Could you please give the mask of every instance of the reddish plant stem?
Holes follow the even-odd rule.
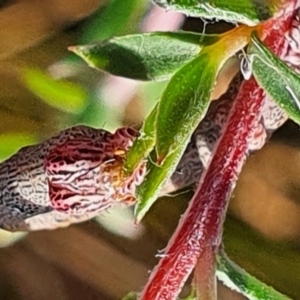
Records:
[[[165,255],[153,271],[139,299],[144,300],[174,300],[178,296],[185,281],[192,271],[198,260],[205,260],[208,246],[212,252],[220,246],[222,235],[222,229],[230,195],[235,185],[248,153],[248,141],[251,137],[252,131],[259,121],[260,111],[265,95],[254,79],[249,80],[243,83],[233,106],[226,128],[208,168],[203,175],[197,190],[175,233],[169,242]],[[263,42],[277,55],[281,55],[284,47],[284,35],[291,27],[291,20],[296,1],[291,1],[288,9],[275,20],[271,20],[265,23],[262,28],[266,36]],[[207,265],[208,270],[203,270],[204,278],[214,266],[199,262],[200,265]]]
[[[215,252],[215,244],[210,246],[206,246],[202,248],[201,256],[198,258],[197,263],[194,269],[194,279],[193,284],[195,287],[197,298],[203,300],[213,299],[217,299],[217,285],[216,287],[217,282],[215,274],[216,270],[215,257],[216,257]]]

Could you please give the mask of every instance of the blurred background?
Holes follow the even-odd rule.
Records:
[[[107,75],[88,67],[78,58],[68,52],[67,46],[86,43],[108,38],[112,36],[145,31],[166,31],[181,28],[185,30],[202,31],[203,21],[195,19],[185,19],[182,15],[165,11],[154,6],[147,0],[1,0],[0,5],[0,157],[2,161],[23,146],[36,143],[67,127],[80,123],[112,130],[122,125],[129,125],[139,128],[143,119],[153,106],[166,83],[143,83]],[[132,209],[115,209],[98,217],[94,220],[63,229],[25,234],[0,231],[0,299],[50,300],[93,299],[118,299],[131,290],[139,291],[146,282],[150,271],[158,260],[155,256],[167,243],[190,199],[191,192],[183,195],[165,198],[158,201],[139,227],[133,227]],[[233,195],[225,228],[225,248],[231,258],[251,273],[294,299],[300,299],[300,176],[299,127],[288,121],[282,128],[278,130],[264,148],[249,158]],[[206,26],[208,32],[218,32],[228,30],[230,25],[223,23],[211,23]],[[220,299],[245,299],[220,285]]]

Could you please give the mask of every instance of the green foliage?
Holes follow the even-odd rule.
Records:
[[[290,68],[270,51],[259,39],[254,33],[252,37],[251,43],[248,50],[250,57],[253,61],[252,68],[255,78],[264,89],[280,106],[289,116],[292,120],[299,124],[300,124],[300,76]]]
[[[209,35],[179,32],[175,33],[155,33],[125,36],[90,45],[72,47],[71,50],[81,56],[91,65],[117,75],[124,76],[132,79],[159,80],[168,78],[175,72],[162,95],[155,112],[152,112],[142,128],[140,137],[136,140],[128,155],[125,166],[125,172],[130,172],[137,164],[139,159],[145,159],[155,144],[155,149],[149,157],[148,173],[143,183],[137,190],[137,196],[139,202],[136,208],[137,219],[140,220],[157,198],[162,187],[174,171],[189,141],[191,134],[204,116],[209,103],[210,97],[215,81],[218,72],[228,58],[242,47],[246,40],[242,28],[238,34],[242,43],[232,43],[231,37],[235,31],[231,32],[227,35]]]
[[[140,221],[156,200],[163,186],[172,175],[186,147],[193,132],[205,114],[215,82],[216,77],[219,71],[229,57],[241,48],[247,39],[240,36],[241,43],[232,43],[232,36],[235,31],[233,31],[219,39],[216,43],[209,46],[205,46],[197,57],[177,71],[171,79],[164,91],[158,104],[158,111],[156,115],[155,127],[155,138],[156,142],[155,149],[149,157],[148,172],[144,181],[137,189],[136,195],[138,200],[135,212],[137,221]],[[237,35],[244,34],[243,28]]]
[[[230,260],[224,252],[220,253],[222,254],[217,255],[217,275],[219,279],[227,286],[241,293],[245,296],[250,299],[257,300],[266,300],[264,299],[273,300],[286,300],[290,299],[290,298],[277,292],[273,288],[266,285],[248,273]]]
[[[137,188],[136,195],[138,202],[135,208],[136,221],[140,222],[153,204],[156,201],[161,190],[164,185],[174,172],[177,163],[180,159],[182,154],[183,147],[180,147],[178,150],[172,153],[164,160],[163,164],[159,165],[152,162],[156,159],[154,150],[149,157],[147,168],[148,172],[142,184]]]
[[[102,9],[98,10],[94,15],[92,19],[85,27],[82,31],[81,39],[79,39],[79,43],[82,44],[89,43],[110,38],[110,37],[127,33],[134,30],[137,21],[141,16],[144,12],[145,8],[148,3],[144,0],[111,0],[103,11]]]
[[[70,50],[80,56],[92,67],[104,70],[112,74],[138,80],[154,80],[158,81],[167,79],[182,66],[197,56],[204,45],[209,45],[216,42],[220,36],[216,35],[206,35],[184,32],[158,32],[154,33],[149,33],[129,35],[115,38],[89,45],[70,47]]]
[[[157,111],[157,106],[155,106],[148,118],[145,121],[141,129],[140,130],[140,134],[131,148],[127,155],[124,167],[126,173],[131,174],[134,170],[136,166],[137,168],[138,163],[148,156],[155,144],[155,131]]]
[[[210,98],[218,72],[228,58],[242,47],[231,49],[230,43],[232,39],[221,41],[223,37],[192,34],[193,33],[151,33],[115,38],[102,42],[86,46],[78,46],[71,49],[88,62],[90,66],[104,70],[113,74],[139,80],[162,80],[171,78],[158,103],[144,123],[140,133],[128,155],[125,165],[125,171],[131,173],[142,159],[148,158],[147,173],[145,180],[137,189],[136,195],[138,200],[135,213],[139,222],[156,200],[161,189],[174,171],[189,141],[191,134],[204,116],[208,107]],[[300,104],[296,95],[299,95],[299,77],[269,51],[254,35],[248,52],[253,56],[253,71],[257,80],[265,89],[287,112],[293,119],[299,121],[299,110]],[[156,3],[164,7],[181,11],[189,15],[222,18],[235,22],[240,22],[252,25],[268,18],[272,15],[269,3],[249,1],[214,1],[213,6],[210,0],[202,2],[178,0],[171,1],[157,0]],[[230,280],[229,286],[234,286],[237,290],[245,295],[254,299],[289,299],[265,285],[232,263],[226,256],[218,256],[218,272]],[[135,299],[136,295],[132,294],[125,299]],[[277,75],[274,79],[274,69]],[[246,29],[243,34],[247,35]]]
[[[229,22],[237,22],[246,24],[252,26],[271,17],[272,15],[270,3],[272,1],[257,0],[259,1],[251,0],[206,0],[202,1],[196,0],[155,0],[155,3],[168,9],[178,11],[190,16],[204,18],[225,20]]]
[[[135,292],[131,292],[129,293],[122,298],[122,300],[137,300],[138,298],[138,294]],[[191,293],[187,297],[178,299],[179,300],[197,300],[197,298],[196,298],[194,289],[192,289]]]

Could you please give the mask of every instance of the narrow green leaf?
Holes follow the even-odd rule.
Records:
[[[49,105],[60,110],[68,113],[72,113],[77,114],[81,112],[86,105],[88,95],[84,89],[77,84],[61,80],[56,80],[44,72],[40,70],[33,68],[28,67],[21,70],[21,78],[25,86],[33,93]]]
[[[230,288],[242,294],[249,299],[256,300],[266,300],[264,299],[273,300],[289,300],[290,298],[276,291],[272,287],[268,286],[251,275],[237,265],[229,259],[224,252],[217,256],[217,276],[220,281]]]
[[[162,7],[184,13],[189,16],[206,18],[210,19],[214,18],[231,22],[236,22],[245,24],[251,26],[255,25],[273,16],[271,9],[274,7],[272,0],[200,0],[154,0],[155,3]]]
[[[176,71],[185,64],[197,56],[201,50],[203,45],[209,45],[214,43],[219,40],[219,35],[208,35],[183,32],[158,32],[156,33],[149,33],[129,35],[115,38],[89,45],[70,47],[69,49],[81,57],[92,67],[98,68],[118,76],[141,80],[163,80],[167,79]]]
[[[16,232],[11,232],[1,229],[0,232],[0,248],[3,248],[11,246],[17,242],[21,239],[25,237],[29,232],[20,231]]]
[[[291,119],[300,125],[300,76],[290,68],[282,61],[271,52],[255,34],[253,33],[250,46],[248,48],[248,52],[250,55],[250,59],[253,60],[252,65],[252,70],[255,78],[258,82],[271,97],[274,101],[280,105],[283,110],[288,114]]]
[[[155,129],[157,110],[157,104],[145,121],[140,131],[140,135],[135,141],[133,145],[127,155],[124,167],[125,172],[129,174],[132,173],[140,161],[148,156],[150,152],[153,148],[155,144]]]
[[[173,173],[186,147],[193,132],[203,117],[207,109],[212,91],[214,86],[216,75],[228,58],[245,46],[249,38],[249,28],[242,26],[224,35],[216,44],[203,48],[199,55],[176,72],[169,82],[158,105],[156,125],[156,151],[152,151],[147,168],[148,172],[143,182],[137,189],[136,194],[138,201],[136,208],[135,214],[137,221],[140,221],[151,206],[156,200],[163,186]],[[158,162],[158,164],[152,163],[154,161]]]
[[[223,58],[223,55],[211,55],[208,51],[204,51],[199,56],[179,70],[171,79],[163,94],[158,106],[157,127],[157,141],[156,146],[158,161],[161,162],[166,156],[166,155],[178,150],[178,147],[186,147],[190,134],[196,127],[206,112],[215,81],[216,76]]]
[[[209,55],[205,51],[192,61],[179,70],[171,79],[163,94],[158,106],[156,125],[156,153],[152,153],[152,159],[150,159],[147,167],[148,172],[143,182],[137,189],[136,195],[138,200],[135,213],[138,223],[142,218],[156,200],[159,193],[164,184],[173,173],[186,147],[192,133],[204,115],[209,103],[210,97],[215,81],[216,76],[221,65],[221,56]],[[155,158],[157,152],[159,165],[152,163]]]
[[[151,153],[150,157],[153,157],[148,161],[147,168],[147,174],[142,184],[137,187],[136,193],[136,197],[138,201],[135,207],[135,214],[136,222],[139,223],[150,208],[156,200],[161,190],[164,185],[174,172],[179,161],[186,147],[181,146],[174,152],[167,157],[160,166],[157,165],[152,162],[155,158],[155,150]]]

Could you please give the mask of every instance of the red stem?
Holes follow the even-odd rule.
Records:
[[[201,253],[201,257],[198,258],[197,263],[194,269],[194,280],[193,285],[195,286],[196,290],[197,299],[206,300],[213,299],[217,299],[217,288],[216,284],[217,284],[215,273],[216,270],[215,265],[215,246],[213,245],[211,246],[207,246],[203,248]]]
[[[230,196],[248,153],[248,141],[254,128],[259,121],[260,111],[265,95],[254,79],[249,80],[243,83],[235,101],[227,126],[208,168],[203,175],[197,190],[175,233],[169,242],[165,255],[153,271],[146,285],[139,298],[141,300],[174,300],[178,296],[185,281],[192,271],[198,260],[205,260],[205,248],[217,249],[221,242],[223,224]],[[277,55],[281,55],[284,43],[284,35],[291,27],[291,21],[296,1],[291,1],[288,9],[276,19],[270,20],[263,25],[266,37],[263,42]],[[203,272],[208,274],[213,266],[209,265]]]

